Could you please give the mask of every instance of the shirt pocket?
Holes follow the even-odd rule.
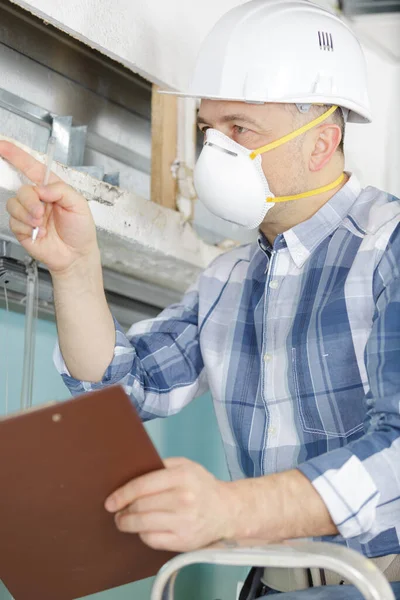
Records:
[[[301,344],[291,349],[292,367],[292,381],[299,421],[304,432],[325,437],[346,438],[358,432],[363,430],[366,411],[364,403],[365,393],[355,358],[352,354],[350,340],[344,340],[341,344],[339,339],[335,347],[320,349],[317,344]]]

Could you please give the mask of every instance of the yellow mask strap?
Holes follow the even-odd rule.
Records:
[[[324,121],[337,110],[338,106],[333,106],[320,116],[309,123],[289,134],[275,141],[253,151],[249,156],[253,160],[259,155],[276,148],[306,132]]]
[[[310,191],[294,195],[288,196],[272,197],[268,197],[266,200],[267,203],[277,203],[290,201],[297,200],[317,195],[331,190],[338,186],[345,179],[345,175],[343,172],[342,175],[332,183]]]

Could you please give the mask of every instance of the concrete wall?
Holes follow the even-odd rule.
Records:
[[[215,247],[207,244],[199,238],[180,213],[143,199],[133,192],[128,192],[99,181],[68,167],[55,162],[52,169],[54,173],[85,196],[89,203],[98,231],[98,240],[102,255],[102,262],[104,266],[153,283],[182,292],[194,281],[199,274],[221,251]],[[4,160],[0,158],[0,237],[10,235],[8,224],[9,219],[6,210],[6,201],[27,181]],[[36,152],[10,139],[41,162],[45,161],[43,154]],[[7,140],[4,136],[0,135],[0,140]]]
[[[152,81],[180,89],[186,86],[201,41],[209,29],[229,8],[241,4],[243,0],[165,0],[67,0],[12,0],[17,4],[39,16],[84,42],[117,60]]]

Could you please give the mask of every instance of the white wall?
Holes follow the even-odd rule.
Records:
[[[400,112],[398,107],[400,96],[400,14],[384,14],[380,15],[368,15],[357,17],[351,25],[361,40],[367,60],[369,79],[369,93],[372,107],[373,121],[370,125],[348,125],[346,139],[347,168],[357,173],[363,185],[374,185],[400,197]]]

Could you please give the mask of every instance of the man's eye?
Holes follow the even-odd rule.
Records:
[[[234,128],[236,132],[236,133],[241,134],[247,133],[249,130],[241,126],[239,126],[235,125]]]

